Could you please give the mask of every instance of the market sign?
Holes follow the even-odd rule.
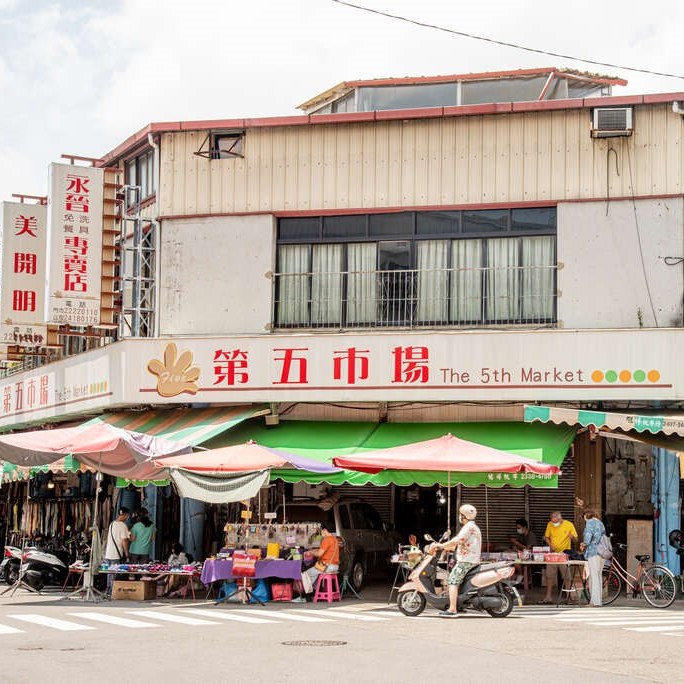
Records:
[[[660,329],[632,330],[575,330],[370,333],[364,334],[306,334],[140,339],[129,339],[0,381],[0,428],[115,407],[167,404],[241,404],[253,402],[400,401],[454,402],[459,401],[583,402],[610,401],[684,401],[684,365],[679,360],[684,341],[684,329]]]
[[[674,360],[684,339],[684,329],[654,330],[581,330],[430,332],[347,334],[266,335],[246,337],[163,339],[154,341],[155,353],[128,366],[135,369],[128,382],[138,386],[138,401],[171,403],[191,400],[206,402],[246,400],[250,401],[405,400],[435,401],[563,399],[594,401],[598,399],[661,400],[681,398],[684,394],[684,368]],[[141,345],[134,347],[138,356]]]
[[[100,321],[104,172],[98,168],[53,163],[50,168],[48,207],[48,235],[49,239],[46,319],[49,323],[82,326],[97,325]]]
[[[0,343],[22,347],[39,346],[46,343],[47,329],[44,318],[47,235],[47,209],[45,205],[3,202],[0,219],[1,241],[0,326]]]

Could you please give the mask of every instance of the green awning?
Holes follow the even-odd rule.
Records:
[[[525,405],[524,410],[524,422],[534,422],[588,426],[593,426],[599,429],[605,428],[610,430],[619,429],[626,432],[633,431],[640,433],[646,433],[684,436],[684,417],[681,413],[668,415],[660,413],[609,412],[605,411],[549,406]]]
[[[240,443],[252,439],[261,444],[331,464],[333,456],[360,453],[435,438],[448,433],[464,439],[519,455],[560,466],[567,453],[576,431],[574,427],[549,424],[528,424],[516,422],[438,423],[390,423],[291,421],[282,420],[277,427],[269,427],[253,421],[244,423],[205,445],[210,448]],[[346,470],[332,475],[312,474],[294,470],[274,470],[271,479],[280,479],[290,482],[304,481],[312,484],[327,483],[333,485],[349,484],[356,485],[372,484],[381,486],[393,483],[402,486],[417,484],[423,486],[446,485],[448,481],[447,473],[428,471],[386,471],[373,475]],[[451,485],[459,483],[472,487],[484,484],[492,487],[511,486],[558,487],[558,476],[541,476],[529,474],[451,473]]]
[[[18,466],[4,461],[2,463],[2,482],[8,482],[29,479],[39,472],[70,472],[74,473],[79,471],[89,469],[80,464],[71,454],[51,463],[43,466],[29,467]]]
[[[262,405],[241,406],[198,409],[181,409],[136,411],[127,411],[103,414],[84,424],[87,425],[102,422],[119,428],[161,437],[173,442],[180,442],[190,446],[201,444],[248,419],[270,413],[270,409]]]

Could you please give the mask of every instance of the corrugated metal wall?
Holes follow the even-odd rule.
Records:
[[[623,196],[638,195],[681,194],[684,174],[682,117],[673,113],[669,104],[634,107],[634,136],[597,140],[590,138],[590,109],[581,109],[484,116],[329,125],[248,128],[243,159],[210,160],[194,155],[206,139],[207,131],[163,134],[161,143],[160,210],[161,216],[219,213],[326,210],[354,208],[430,206],[575,199]],[[608,149],[614,149],[617,156],[608,163]]]

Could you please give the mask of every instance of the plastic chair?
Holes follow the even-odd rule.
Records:
[[[340,601],[341,598],[340,594],[338,577],[336,573],[323,573],[318,576],[316,586],[313,602],[326,601],[330,603],[334,601]]]

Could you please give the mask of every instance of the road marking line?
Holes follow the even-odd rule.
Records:
[[[164,621],[173,622],[190,625],[215,625],[220,623],[202,619],[186,617],[181,615],[150,610],[140,610],[136,611],[126,611],[130,614],[142,617],[147,617]]]
[[[90,612],[67,613],[67,614],[74,617],[79,617],[98,622],[106,623],[124,627],[134,628],[149,628],[160,627],[160,625],[152,623],[135,620],[107,614],[106,613]]]
[[[246,616],[233,614],[233,611],[222,609],[210,610],[212,609],[203,609],[187,608],[182,610],[188,614],[198,614],[202,616],[255,624],[276,624],[276,620],[266,619],[259,617]]]
[[[286,613],[282,611],[277,611],[279,612],[268,613],[269,618],[290,620],[304,622],[331,622],[331,620],[323,618],[316,618],[302,615]],[[254,616],[255,610],[254,612],[247,610],[236,610],[234,609],[230,612],[241,613],[246,613]],[[258,615],[264,613],[255,613]]]
[[[588,615],[583,618],[568,618],[562,617],[558,618],[558,621],[567,623],[578,622],[587,622],[585,621],[597,622],[615,620],[635,620],[640,619],[644,620],[651,619],[660,619],[664,618],[669,619],[684,619],[684,616],[675,614],[673,615],[661,614],[652,614],[638,615],[634,614],[624,615],[602,616],[594,616]]]
[[[24,631],[10,626],[0,624],[0,634],[9,634],[24,633]]]
[[[37,614],[15,614],[6,616],[8,617],[63,631],[82,631],[96,629],[88,625],[83,625]]]
[[[684,629],[684,626],[680,625],[678,626],[660,626],[655,627],[653,626],[647,627],[629,628],[625,628],[629,631],[642,632],[660,632],[681,630]]]
[[[342,611],[334,611],[330,609],[325,611],[324,615],[328,617],[343,618],[351,620],[366,621],[387,621],[389,618],[382,617],[378,617],[374,615],[365,615]],[[323,611],[312,609],[291,609],[293,610],[297,610],[298,613],[305,613],[315,615],[321,615]]]
[[[679,625],[684,630],[684,619],[668,619],[664,618],[662,619],[628,620],[624,620],[605,622],[587,622],[587,624],[594,626],[618,626],[647,625],[668,624]]]

